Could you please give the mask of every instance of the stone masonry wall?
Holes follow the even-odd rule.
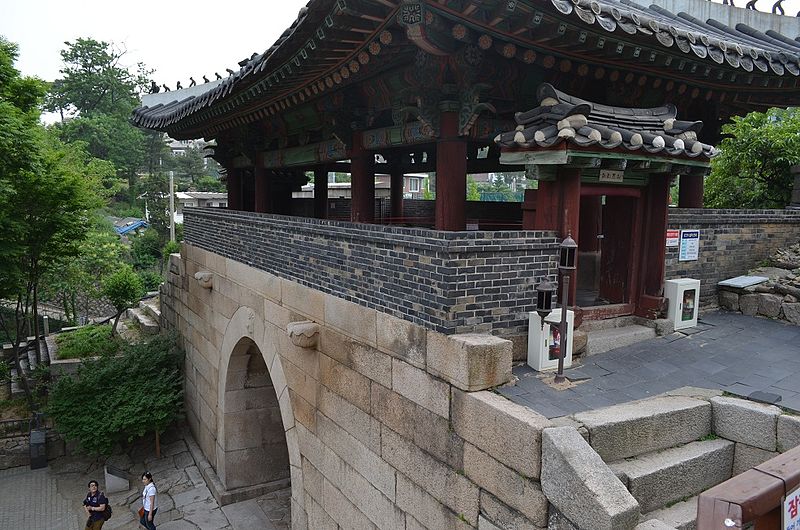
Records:
[[[698,261],[678,262],[678,247],[667,248],[666,261],[666,279],[681,278],[693,278],[701,280],[701,303],[706,304],[716,304],[716,285],[719,281],[744,274],[769,257],[778,248],[796,243],[800,240],[800,211],[784,210],[732,210],[710,209],[669,209],[669,229],[700,229],[700,249]]]
[[[258,436],[259,423],[238,421],[253,404],[241,400],[225,386],[237,378],[248,355],[261,352],[279,403],[288,451],[292,494],[292,525],[294,529],[436,529],[547,528],[548,503],[540,487],[542,429],[551,425],[543,416],[486,390],[511,378],[511,342],[489,335],[445,335],[373,309],[249,266],[190,244],[183,244],[183,256],[171,255],[168,279],[162,290],[162,327],[178,330],[186,353],[186,418],[206,458],[217,470],[231,447]],[[251,345],[242,356],[242,341]],[[220,475],[230,477],[230,468]]]
[[[501,336],[518,336],[527,334],[527,312],[534,310],[536,285],[546,277],[555,282],[558,239],[550,232],[500,231],[448,232],[322,220],[199,208],[185,210],[185,242],[275,275],[444,333],[489,332]]]

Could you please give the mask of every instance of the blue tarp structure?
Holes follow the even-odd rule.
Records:
[[[140,219],[138,220],[131,221],[122,226],[115,226],[115,231],[120,235],[125,235],[140,228],[147,228],[148,226],[147,222]]]

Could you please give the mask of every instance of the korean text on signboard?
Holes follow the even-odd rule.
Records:
[[[693,230],[680,230],[679,261],[695,261],[699,259],[700,230],[693,229]]]
[[[679,247],[680,232],[679,230],[670,229],[666,231],[666,247]]]
[[[800,530],[800,489],[796,489],[786,495],[783,503],[782,518],[782,523],[781,528],[784,530]]]

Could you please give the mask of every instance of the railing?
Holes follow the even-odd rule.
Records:
[[[31,426],[31,420],[27,419],[16,419],[14,420],[6,420],[0,421],[0,439],[24,436],[28,436]]]
[[[718,485],[702,493],[698,498],[697,521],[697,530],[721,530],[746,528],[756,530],[768,530],[781,528],[782,503],[785,496],[800,485],[800,447],[796,447]]]

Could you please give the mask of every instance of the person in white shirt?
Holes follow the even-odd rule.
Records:
[[[154,519],[155,515],[158,509],[157,498],[157,490],[152,478],[151,473],[145,472],[142,476],[142,482],[144,486],[142,494],[142,504],[143,508],[140,512],[140,525],[149,530],[156,530]]]

